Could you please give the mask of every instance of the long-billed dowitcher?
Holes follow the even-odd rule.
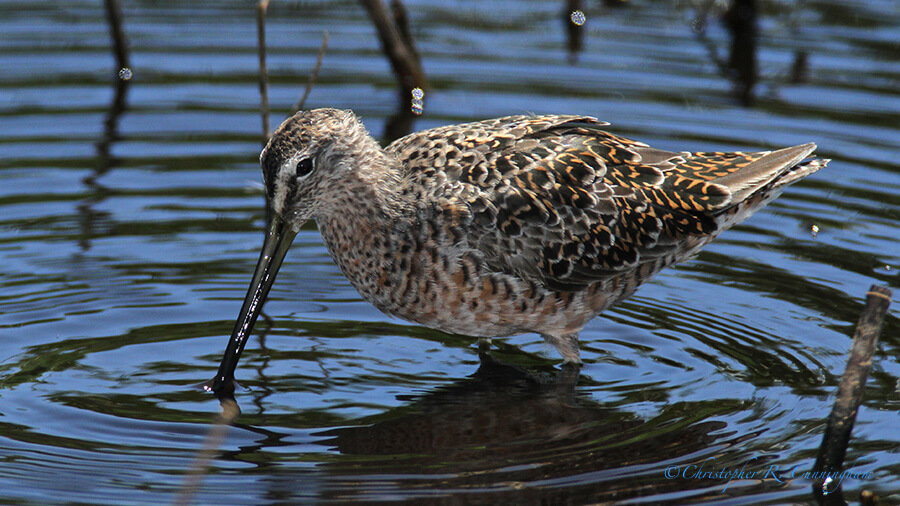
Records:
[[[583,326],[600,312],[625,297],[662,268],[690,257],[718,234],[748,217],[789,185],[823,167],[829,160],[807,159],[817,146],[811,143],[768,152],[667,152],[605,131],[608,124],[589,117],[560,115],[516,116],[426,130],[403,137],[382,150],[352,111],[320,109],[300,112],[286,120],[272,136],[260,157],[269,209],[266,237],[256,270],[216,377],[208,384],[211,391],[231,393],[236,364],[290,244],[304,222],[314,217],[329,253],[362,297],[386,313],[444,331],[489,338],[536,331],[555,347],[567,363],[579,363],[578,335]]]

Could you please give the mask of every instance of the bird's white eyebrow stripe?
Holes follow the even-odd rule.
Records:
[[[284,205],[292,199],[296,193],[298,188],[296,178],[292,176],[298,160],[292,158],[284,162],[278,169],[272,182],[272,186],[274,189],[271,199],[273,210],[277,212],[285,212]]]

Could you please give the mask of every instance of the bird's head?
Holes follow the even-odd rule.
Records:
[[[346,208],[347,195],[353,195],[352,185],[367,184],[364,179],[357,176],[366,163],[379,160],[385,156],[359,120],[352,112],[332,109],[319,109],[299,112],[286,120],[274,133],[259,156],[265,184],[268,211],[266,234],[256,269],[217,375],[207,384],[207,388],[222,396],[230,395],[234,388],[233,374],[239,358],[290,245],[304,223],[309,219]]]
[[[299,112],[286,120],[274,133],[261,153],[260,162],[266,189],[266,199],[271,212],[286,221],[293,230],[298,230],[304,222],[326,211],[336,198],[356,178],[350,177],[358,171],[362,158],[380,150],[361,122],[352,112],[333,109],[317,109]]]

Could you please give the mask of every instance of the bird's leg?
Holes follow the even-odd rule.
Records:
[[[563,358],[565,365],[571,364],[577,366],[581,366],[580,352],[578,342],[578,332],[565,334],[556,335],[546,334],[541,334],[545,341],[554,346]]]
[[[566,362],[561,367],[554,380],[555,389],[559,394],[568,395],[573,393],[577,384],[580,374],[581,364],[576,364],[572,362]]]

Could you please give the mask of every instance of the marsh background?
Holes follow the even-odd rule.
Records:
[[[670,150],[751,150],[815,142],[830,165],[721,238],[689,263],[667,270],[630,299],[592,321],[582,334],[584,365],[577,380],[557,375],[556,356],[535,334],[500,341],[487,359],[468,340],[388,318],[361,300],[328,256],[313,223],[297,237],[261,320],[238,369],[242,414],[206,471],[198,503],[273,504],[359,500],[426,504],[639,502],[776,504],[811,501],[810,481],[790,477],[811,470],[865,293],[873,282],[898,289],[900,182],[900,8],[895,0],[759,1],[756,83],[748,95],[726,77],[712,55],[728,60],[730,37],[718,6],[662,1],[582,2],[581,49],[572,52],[564,2],[407,0],[410,26],[429,84],[415,129],[528,112],[587,114],[613,123],[610,130]],[[156,504],[174,501],[220,406],[197,386],[213,375],[256,262],[264,215],[257,158],[261,145],[254,3],[244,1],[122,1],[133,76],[117,105],[115,65],[102,1],[0,1],[0,502],[7,504]],[[404,104],[367,12],[355,1],[273,1],[268,14],[268,48],[274,125],[298,99],[317,58],[323,30],[331,35],[321,70],[306,107],[352,108],[377,138]],[[900,502],[900,321],[894,296],[846,462],[870,479],[845,479],[844,492],[853,500],[863,488]],[[706,469],[752,469],[757,479],[686,478],[683,470],[706,462]],[[781,479],[759,479],[774,465]]]

